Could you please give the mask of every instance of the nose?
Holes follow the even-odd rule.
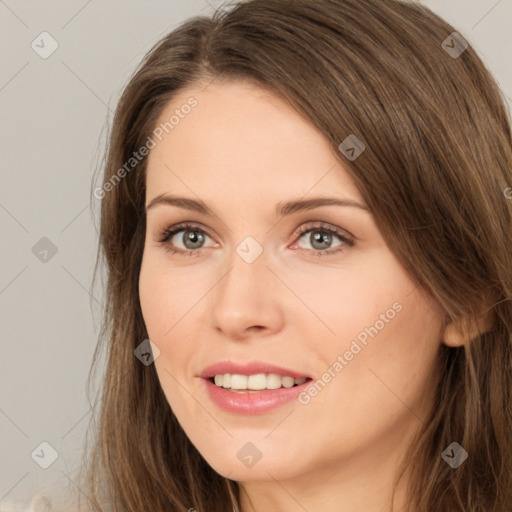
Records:
[[[232,339],[243,340],[256,334],[266,336],[277,332],[282,328],[284,321],[283,301],[285,300],[283,286],[269,268],[265,251],[252,262],[247,262],[234,251],[229,263],[228,271],[215,288],[212,297],[213,303],[212,314],[215,329]]]

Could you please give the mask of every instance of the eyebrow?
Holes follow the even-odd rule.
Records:
[[[314,209],[323,206],[329,206],[333,205],[338,206],[353,207],[369,212],[369,208],[365,205],[352,200],[333,197],[317,197],[308,199],[300,199],[277,203],[275,210],[275,216],[285,216],[299,212]],[[150,201],[146,208],[146,212],[151,209],[159,205],[172,205],[181,208],[197,212],[208,216],[213,215],[212,211],[203,201],[194,199],[164,194],[161,194]]]

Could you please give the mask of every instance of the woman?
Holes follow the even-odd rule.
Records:
[[[471,46],[448,24],[421,5],[397,1],[365,0],[251,0],[208,18],[193,18],[169,34],[149,52],[123,93],[116,112],[102,186],[93,193],[102,200],[100,247],[108,271],[106,311],[102,335],[108,354],[97,441],[89,467],[89,497],[101,510],[154,511],[411,511],[509,511],[512,505],[511,381],[512,355],[512,204],[507,193],[512,183],[512,149],[510,121],[497,85]]]

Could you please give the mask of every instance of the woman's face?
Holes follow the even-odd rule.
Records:
[[[211,83],[205,90],[195,86],[181,92],[164,110],[158,124],[170,121],[148,156],[146,204],[147,228],[139,285],[142,311],[149,337],[161,352],[154,362],[160,382],[173,413],[194,445],[216,472],[238,481],[284,480],[307,476],[309,483],[318,475],[353,475],[356,468],[391,469],[424,418],[431,402],[435,381],[428,381],[442,338],[441,312],[405,272],[380,235],[371,214],[343,165],[345,157],[333,151],[319,131],[279,98],[255,86],[238,82]],[[166,231],[184,222],[193,226],[179,229],[161,243]],[[334,198],[346,204],[314,204],[313,199]],[[170,196],[185,198],[179,206],[161,198]],[[198,201],[208,206],[203,212],[191,207]],[[276,388],[249,392],[243,387]]]

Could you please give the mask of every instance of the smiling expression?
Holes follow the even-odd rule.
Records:
[[[151,150],[148,159],[146,184],[147,228],[139,285],[141,306],[149,337],[161,352],[154,364],[165,396],[184,431],[210,465],[221,474],[241,481],[291,478],[338,467],[341,473],[356,464],[393,464],[431,406],[433,383],[429,379],[441,341],[442,319],[439,309],[406,273],[384,241],[356,186],[343,166],[343,157],[332,149],[323,135],[282,99],[247,82],[214,82],[205,89],[195,85],[181,92],[166,107],[159,122],[166,120],[193,95],[198,105]],[[228,364],[215,372],[244,374],[244,365],[255,363],[244,375],[279,373],[275,368],[265,372],[264,362],[311,379],[300,385],[303,391],[320,379],[325,385],[304,404],[293,386],[277,393],[296,393],[291,399],[278,399],[270,407],[230,409],[211,397],[215,376],[203,373],[216,362]],[[213,393],[257,404],[247,393],[234,393],[217,386]],[[244,461],[244,450],[252,450],[259,460],[250,468]],[[366,343],[356,352],[353,343],[366,331]],[[336,366],[340,355],[346,363]]]

